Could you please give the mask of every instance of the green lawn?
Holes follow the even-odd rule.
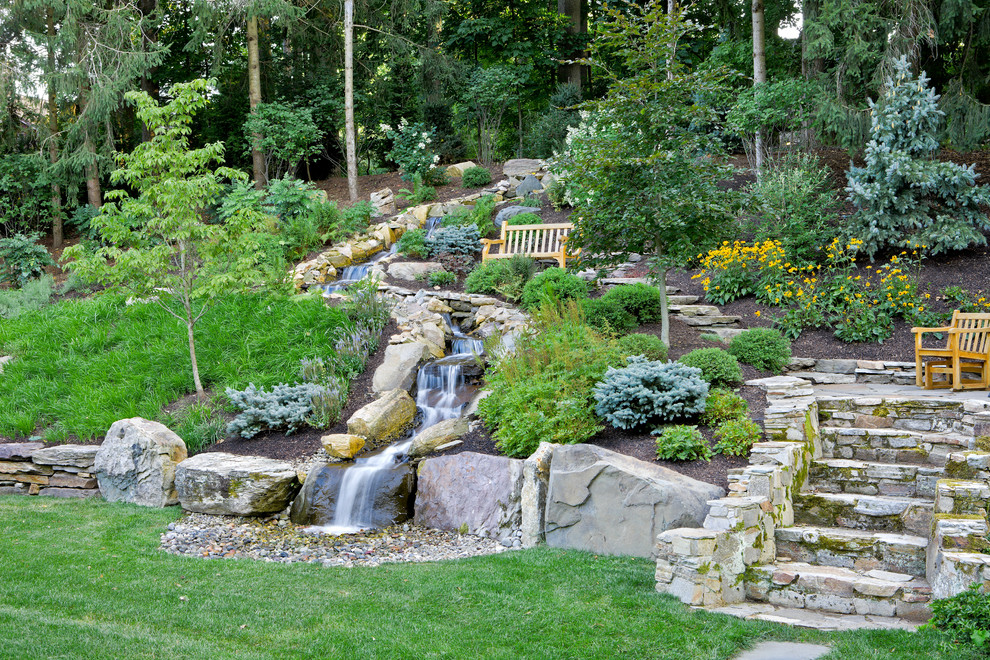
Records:
[[[0,436],[21,437],[39,434],[56,443],[71,435],[86,439],[103,436],[115,420],[135,416],[159,420],[162,407],[194,391],[185,326],[155,304],[125,305],[121,296],[105,295],[91,299],[67,301],[0,322],[0,355],[13,354],[17,359],[7,365],[0,380]],[[226,298],[204,316],[197,327],[197,356],[204,385],[221,393],[225,387],[242,388],[251,382],[264,387],[295,379],[301,358],[327,354],[328,334],[342,323],[343,313],[326,307],[319,298],[252,295],[236,295]]]
[[[353,569],[271,564],[242,560],[201,560],[167,555],[157,549],[159,533],[180,514],[177,510],[149,510],[127,505],[7,496],[0,501],[0,658],[526,658],[665,658],[684,660],[727,658],[763,639],[805,640],[832,645],[831,660],[878,658],[972,658],[937,633],[871,632],[824,634],[691,611],[674,599],[655,593],[652,563],[643,559],[599,557],[580,552],[540,549],[454,562]]]

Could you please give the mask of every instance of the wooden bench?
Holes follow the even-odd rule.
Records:
[[[481,239],[484,246],[481,261],[485,262],[490,259],[509,258],[518,254],[538,259],[555,259],[561,268],[566,267],[566,260],[577,256],[578,252],[570,253],[565,249],[568,235],[575,226],[571,223],[535,224],[510,226],[507,222],[503,222],[499,240]],[[498,253],[490,252],[495,245],[500,246]]]
[[[990,389],[990,313],[966,313],[955,310],[949,326],[939,328],[912,328],[916,345],[916,385],[925,389],[950,388],[954,390],[971,389]],[[923,348],[922,339],[925,333],[946,333],[948,337],[944,348]],[[944,381],[934,381],[935,374],[941,374],[946,377]]]

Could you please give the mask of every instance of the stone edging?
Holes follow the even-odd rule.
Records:
[[[789,375],[810,381],[815,384],[846,384],[859,383],[882,384],[911,385],[915,384],[915,362],[847,359],[821,359],[794,357],[785,368],[785,372]]]
[[[0,494],[40,495],[75,498],[99,496],[100,492],[93,470],[98,445],[62,445],[45,448],[43,443],[37,442],[0,444]]]

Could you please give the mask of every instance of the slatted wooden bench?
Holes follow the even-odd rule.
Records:
[[[510,258],[516,255],[522,255],[538,259],[555,259],[561,268],[566,267],[566,259],[577,257],[578,251],[573,253],[567,252],[566,245],[568,235],[575,226],[571,223],[534,224],[510,226],[507,222],[503,222],[499,239],[481,239],[484,246],[482,256],[483,263],[489,259]],[[494,246],[499,246],[499,252],[491,252]]]
[[[950,388],[954,390],[971,389],[990,389],[990,313],[965,313],[956,309],[948,326],[939,328],[912,327],[916,344],[916,385],[927,389]],[[926,348],[922,346],[922,337],[928,333],[946,333],[948,337],[944,348]],[[944,375],[946,380],[934,381],[934,375]]]

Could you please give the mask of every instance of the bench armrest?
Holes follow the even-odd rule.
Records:
[[[483,244],[487,246],[500,245],[504,245],[505,241],[501,239],[480,239]]]
[[[945,327],[917,327],[911,328],[911,332],[916,334],[936,332],[950,332],[956,330],[950,326]]]

